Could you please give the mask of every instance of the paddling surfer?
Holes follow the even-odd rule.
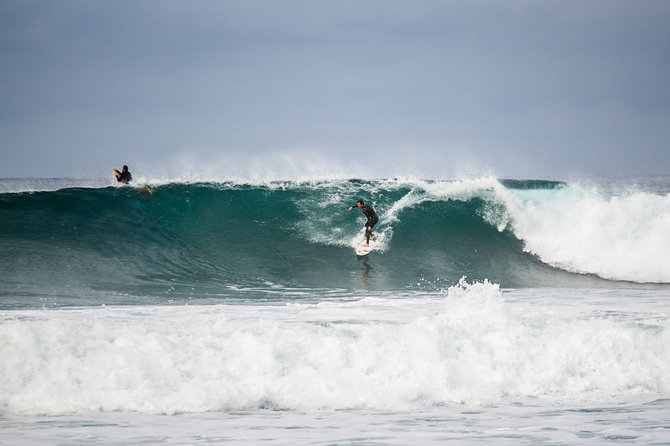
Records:
[[[123,184],[128,184],[131,180],[132,182],[132,176],[129,170],[127,165],[124,165],[121,172],[119,172],[115,170],[115,174],[117,181]]]

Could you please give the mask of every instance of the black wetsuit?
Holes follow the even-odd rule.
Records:
[[[122,183],[125,184],[129,183],[132,179],[132,177],[130,171],[126,170],[127,171],[122,171],[118,177],[117,176],[117,181]]]
[[[373,208],[369,204],[365,204],[360,208],[367,219],[365,226],[366,228],[366,243],[369,244],[369,240],[372,235],[372,228],[378,221],[378,217]],[[355,205],[351,207],[358,207]]]

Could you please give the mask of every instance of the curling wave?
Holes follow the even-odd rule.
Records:
[[[258,185],[224,183],[166,184],[154,187],[151,195],[132,187],[68,188],[55,191],[0,193],[0,293],[7,298],[66,296],[74,305],[78,296],[104,295],[107,302],[137,297],[168,301],[175,299],[272,296],[273,290],[292,291],[355,289],[398,290],[455,284],[463,275],[473,280],[488,279],[505,287],[531,287],[544,285],[607,286],[608,280],[659,284],[670,283],[670,194],[650,192],[611,194],[576,184],[558,182],[484,179],[456,181],[384,180],[371,181],[281,182]],[[362,239],[364,218],[356,209],[349,213],[345,209],[360,198],[373,205],[379,215],[376,251],[365,260],[358,260],[351,249]]]

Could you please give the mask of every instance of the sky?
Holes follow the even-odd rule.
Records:
[[[134,175],[146,178],[247,178],[396,177],[448,178],[487,174],[502,177],[557,177],[569,175],[670,175],[670,2],[663,0],[364,1],[200,1],[0,0],[0,177],[103,177],[127,163]]]

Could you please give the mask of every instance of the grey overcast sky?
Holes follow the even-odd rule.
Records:
[[[207,178],[282,176],[417,176],[443,178],[484,173],[502,176],[554,176],[584,174],[670,174],[670,1],[571,0],[449,1],[284,1],[0,0],[0,177],[107,177],[111,168],[129,164],[135,176],[175,178],[185,174]]]

